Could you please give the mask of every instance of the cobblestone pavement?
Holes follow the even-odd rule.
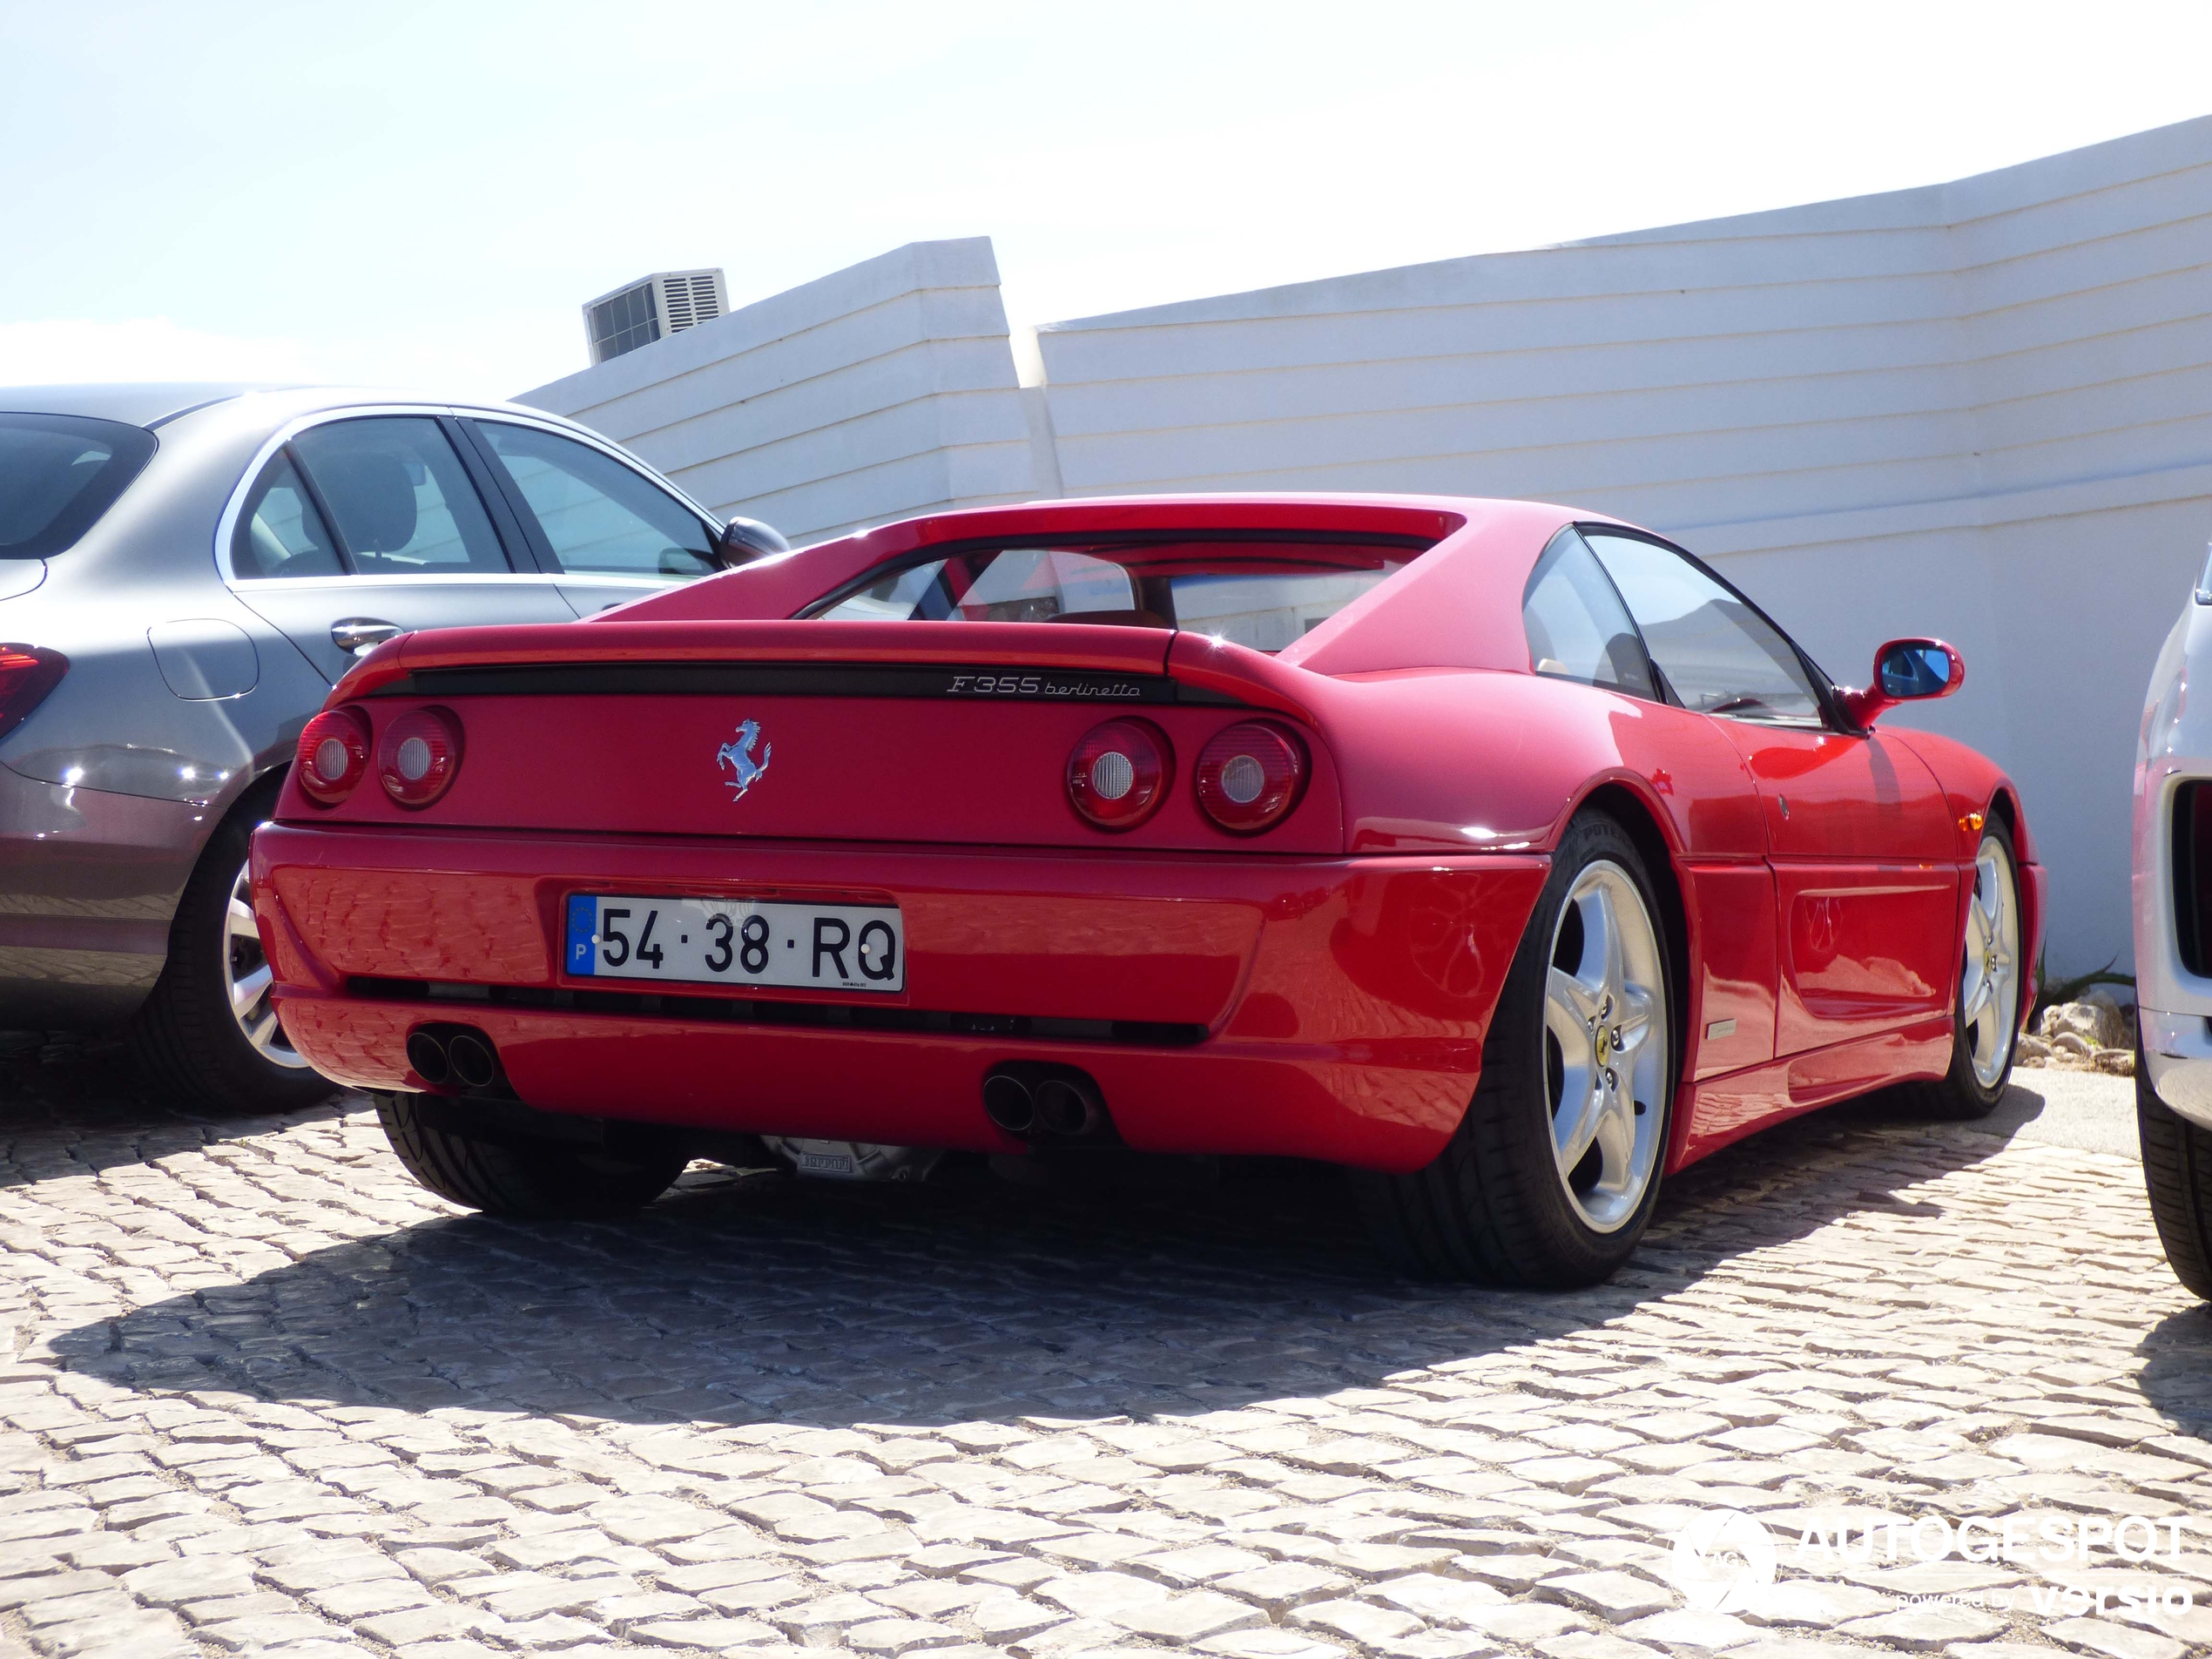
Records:
[[[1225,1659],[1447,1659],[1494,1652],[1581,1659],[1715,1652],[1764,1659],[1865,1650],[2172,1659],[2212,1637],[2212,1319],[2176,1288],[2155,1246],[2135,1167],[2112,1155],[1925,1126],[1859,1107],[1797,1120],[1678,1179],[1633,1271],[1600,1291],[1544,1297],[1399,1282],[1375,1268],[1325,1172],[1271,1170],[1164,1193],[1038,1193],[993,1183],[860,1190],[698,1168],[649,1213],[624,1225],[522,1226],[456,1213],[405,1179],[357,1097],[283,1120],[195,1121],[140,1102],[112,1057],[17,1045],[0,1068],[0,1654],[583,1655],[640,1650],[1039,1659],[1176,1648]],[[2021,1537],[2100,1535],[2127,1514],[2155,1518],[2156,1555],[2139,1567],[2108,1550],[2059,1565],[1804,1548],[1807,1521],[1842,1511],[1871,1547],[1868,1520],[2020,1521]],[[1685,1525],[1731,1509],[1759,1516],[1779,1548],[1779,1578],[1717,1612],[1689,1604],[1669,1544]],[[2148,1582],[2165,1600],[2159,1618],[2125,1601]]]

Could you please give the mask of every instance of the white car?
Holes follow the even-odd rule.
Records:
[[[2133,901],[2141,1049],[2136,1070],[2139,1123],[2145,1177],[2155,1222],[2170,1264],[2184,1286],[2212,1300],[2212,557],[2163,647],[2151,678],[2137,749],[2133,825]]]

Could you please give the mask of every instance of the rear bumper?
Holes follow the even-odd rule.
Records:
[[[127,1016],[151,989],[164,966],[175,907],[207,833],[210,807],[44,782],[0,765],[0,1012],[8,1024],[38,1026],[103,1023]]]
[[[1124,1141],[1144,1150],[1296,1155],[1384,1169],[1419,1168],[1442,1146],[1471,1096],[1490,1013],[1548,865],[1541,857],[1337,859],[995,852],[644,838],[513,837],[279,825],[254,837],[257,903],[287,1035],[319,1070],[355,1087],[421,1089],[403,1050],[415,1025],[465,1021],[493,1038],[516,1094],[541,1109],[708,1128],[995,1150],[1015,1149],[981,1108],[984,1074],[1008,1060],[1048,1060],[1082,1068],[1096,1080]],[[573,980],[560,971],[560,904],[576,890],[894,901],[906,923],[907,989],[882,999]]]

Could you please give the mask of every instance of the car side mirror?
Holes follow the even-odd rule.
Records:
[[[1898,703],[1949,696],[1963,685],[1966,671],[1963,658],[1955,648],[1943,641],[1927,638],[1902,638],[1886,643],[1875,653],[1872,684],[1865,690],[1843,690],[1839,695],[1845,712],[1861,730],[1871,728],[1882,712]]]
[[[723,568],[733,569],[792,550],[789,543],[779,531],[765,523],[745,517],[730,518],[717,545]]]

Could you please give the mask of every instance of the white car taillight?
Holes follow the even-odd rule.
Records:
[[[1099,828],[1118,831],[1132,828],[1150,817],[1167,793],[1172,773],[1172,755],[1165,736],[1148,721],[1117,718],[1089,732],[1070,754],[1065,776],[1069,799],[1080,815]]]
[[[296,752],[295,776],[303,792],[320,805],[335,806],[347,798],[365,777],[369,762],[370,727],[367,715],[353,707],[322,711],[309,721],[301,734]]]
[[[449,787],[462,759],[462,734],[459,718],[443,708],[421,708],[401,715],[387,726],[376,748],[379,776],[388,794],[403,807],[421,808],[436,800]]]
[[[1247,721],[1228,727],[1211,739],[1201,752],[1193,779],[1200,807],[1219,827],[1237,834],[1255,834],[1278,823],[1295,806],[1304,789],[1308,768],[1304,745],[1293,734],[1268,722]]]

